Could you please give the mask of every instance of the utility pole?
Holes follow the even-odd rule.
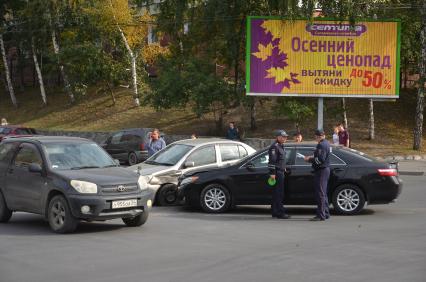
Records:
[[[413,150],[421,150],[422,146],[423,130],[423,119],[424,103],[424,99],[426,76],[426,0],[422,0],[421,19],[421,30],[420,34],[421,50],[421,54],[418,67],[419,69],[419,83],[417,95],[417,101],[415,121],[414,135],[414,139]]]

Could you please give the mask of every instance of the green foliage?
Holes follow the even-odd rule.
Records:
[[[284,115],[294,122],[296,130],[299,131],[299,127],[302,122],[314,116],[316,107],[315,100],[307,98],[295,98],[285,97],[287,98],[278,99],[277,105],[273,108],[277,115],[278,114]]]

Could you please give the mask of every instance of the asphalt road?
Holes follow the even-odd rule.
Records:
[[[293,216],[292,220],[279,220],[269,217],[269,207],[241,207],[231,213],[220,215],[209,215],[177,207],[154,208],[146,225],[140,228],[127,228],[118,220],[102,223],[82,223],[75,234],[57,235],[50,232],[47,223],[39,216],[22,213],[14,214],[10,223],[0,225],[0,282],[22,282],[129,281],[170,281],[177,282],[204,281],[243,281],[247,282],[288,281],[365,281],[426,282],[426,175],[403,175],[404,189],[398,202],[390,205],[369,206],[362,215],[349,217],[343,216],[334,216],[327,222],[308,222],[309,217],[313,216],[314,209],[301,207],[288,209]],[[407,172],[426,172],[426,162],[403,162],[400,169]]]

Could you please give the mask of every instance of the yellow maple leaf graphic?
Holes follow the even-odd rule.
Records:
[[[275,79],[275,83],[277,83],[285,81],[286,78],[290,77],[290,73],[285,70],[284,68],[279,68],[273,67],[267,70],[267,76],[264,78],[273,78]]]
[[[260,43],[259,42],[258,49],[259,51],[251,54],[255,55],[254,56],[262,60],[262,61],[266,61],[272,54],[273,47],[271,43],[265,46]]]

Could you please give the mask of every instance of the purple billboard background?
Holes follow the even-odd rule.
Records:
[[[272,36],[270,32],[266,33],[266,30],[261,26],[265,20],[259,19],[253,19],[251,22],[251,39],[250,62],[250,92],[255,93],[273,93],[277,94],[281,93],[284,88],[290,88],[291,83],[301,83],[296,77],[299,75],[295,73],[290,73],[290,77],[286,78],[282,81],[275,81],[275,78],[267,78],[268,73],[267,71],[272,68],[284,68],[288,66],[287,59],[287,54],[280,50],[278,46],[281,39],[272,40]],[[252,55],[259,51],[259,46],[261,43],[264,47],[270,43],[273,45],[272,55],[268,57],[265,61]]]

